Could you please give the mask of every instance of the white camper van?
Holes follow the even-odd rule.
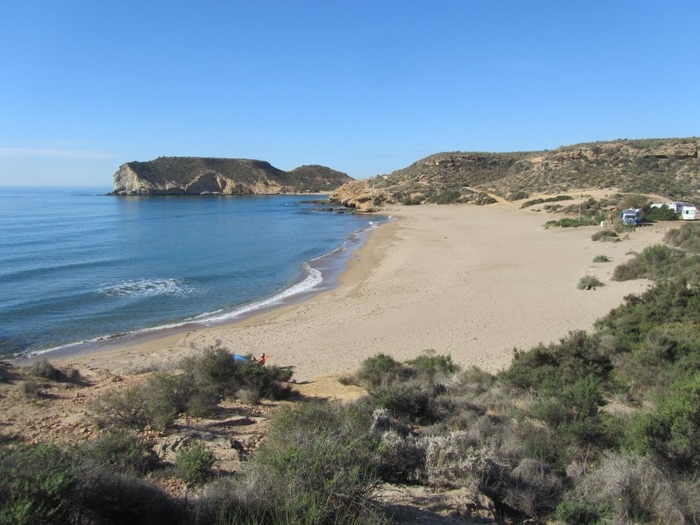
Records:
[[[697,208],[691,205],[687,205],[682,207],[681,212],[681,218],[684,220],[697,220]]]
[[[620,215],[623,224],[626,225],[635,226],[639,224],[643,221],[644,213],[641,208],[628,208],[630,209],[623,210]]]
[[[692,203],[685,201],[678,201],[674,202],[671,202],[666,204],[667,208],[671,209],[672,210],[677,214],[682,214],[682,211],[683,207],[688,206],[692,206]]]

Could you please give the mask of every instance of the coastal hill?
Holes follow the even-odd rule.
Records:
[[[577,144],[550,151],[503,153],[479,153],[451,152],[434,154],[398,171],[359,181],[352,181],[337,189],[330,200],[366,211],[370,211],[385,202],[401,202],[405,204],[432,203],[461,203],[490,204],[498,199],[519,200],[533,194],[553,194],[584,188],[615,189],[624,193],[653,193],[677,200],[697,200],[700,195],[700,161],[698,157],[700,138],[621,140]]]
[[[146,162],[131,162],[123,164],[114,175],[113,195],[208,195],[213,194],[236,195],[298,193],[329,192],[353,179],[346,174],[326,167],[315,165],[302,166],[291,171],[283,171],[264,161],[243,159],[188,157],[160,157],[154,160]]]

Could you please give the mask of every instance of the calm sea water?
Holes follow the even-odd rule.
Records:
[[[30,353],[63,347],[81,347],[122,336],[192,323],[209,324],[226,321],[330,286],[356,245],[381,218],[323,212],[305,196],[207,197],[116,197],[105,195],[111,188],[0,188],[0,354]]]

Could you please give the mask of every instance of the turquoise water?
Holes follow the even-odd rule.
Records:
[[[75,345],[82,346],[191,323],[210,324],[228,321],[331,286],[353,247],[359,245],[365,233],[383,219],[324,211],[307,196],[117,197],[106,195],[110,188],[0,188],[0,354],[23,354]]]

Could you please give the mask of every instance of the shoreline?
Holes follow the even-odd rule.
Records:
[[[369,225],[350,234],[338,247],[327,253],[304,263],[302,274],[285,288],[273,294],[239,306],[229,311],[221,311],[205,313],[172,324],[153,327],[135,331],[107,335],[32,352],[22,356],[13,357],[7,360],[12,364],[22,366],[43,358],[55,360],[69,360],[82,356],[118,350],[130,346],[146,344],[193,331],[213,329],[237,324],[258,316],[273,312],[278,309],[295,305],[332,290],[340,285],[340,276],[347,271],[349,262],[356,251],[362,248],[372,231],[382,224],[392,221],[392,216],[382,214]]]
[[[233,353],[248,354],[269,353],[271,365],[294,366],[297,381],[354,372],[365,358],[384,352],[399,360],[408,360],[427,350],[449,355],[462,367],[476,366],[493,373],[509,365],[514,348],[525,350],[533,346],[555,342],[573,330],[592,330],[593,322],[621,304],[625,295],[643,292],[649,285],[648,281],[610,282],[613,268],[628,259],[633,252],[660,241],[664,234],[652,232],[634,232],[620,243],[595,243],[590,239],[599,226],[545,230],[542,225],[549,217],[505,203],[485,207],[463,206],[419,206],[390,208],[386,214],[395,217],[370,231],[362,247],[348,254],[347,268],[338,276],[338,286],[310,298],[218,326],[198,328],[152,340],[59,359],[61,366],[103,368],[122,375],[150,368],[172,366],[187,354],[218,343]],[[596,291],[577,290],[578,279],[592,273],[607,284]],[[592,263],[593,258],[601,253],[610,256],[612,263]]]

